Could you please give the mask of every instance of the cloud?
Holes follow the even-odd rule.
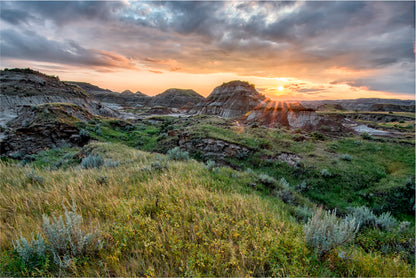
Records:
[[[44,22],[49,20],[60,26],[73,22],[101,20],[102,21],[111,20],[114,14],[125,5],[125,2],[115,1],[18,1],[14,2],[6,1],[1,4],[5,7],[1,9],[2,20],[4,18],[10,22],[14,21],[16,23],[26,22],[31,19],[40,19]],[[11,19],[10,11],[20,20],[15,20]]]
[[[411,1],[405,2],[355,1],[288,1],[242,2],[236,1],[212,2],[196,1],[102,2],[67,1],[63,2],[1,2],[0,19],[9,25],[2,32],[2,54],[6,57],[105,67],[131,67],[133,62],[139,64],[151,72],[177,71],[191,73],[209,73],[228,72],[246,76],[281,77],[294,77],[315,82],[326,83],[330,80],[377,90],[383,89],[391,92],[414,93],[414,81],[409,78],[414,72],[414,67],[403,68],[403,64],[414,65],[414,13],[415,3]],[[345,76],[333,74],[328,75],[328,68],[346,68],[352,71],[366,71],[366,75]],[[31,35],[28,30],[38,30]]]
[[[21,33],[9,29],[0,31],[1,40],[0,45],[2,51],[1,53],[3,57],[8,57],[22,59],[27,59],[41,61],[67,63],[73,65],[100,67],[108,67],[112,68],[116,67],[127,68],[133,68],[132,64],[126,57],[106,51],[93,49],[86,49],[82,47],[75,42],[71,41],[62,42],[48,39],[32,31],[25,31]]]
[[[28,23],[31,19],[32,20],[36,18],[34,17],[26,11],[24,10],[13,9],[1,8],[0,11],[0,17],[3,21],[16,25]]]

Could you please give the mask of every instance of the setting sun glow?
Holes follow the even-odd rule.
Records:
[[[279,86],[277,89],[279,90],[277,91],[283,91],[284,89],[284,87],[283,86]]]

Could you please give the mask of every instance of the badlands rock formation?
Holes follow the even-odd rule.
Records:
[[[147,106],[151,99],[151,97],[139,92],[134,93],[128,90],[126,90],[121,93],[114,92],[110,90],[101,88],[97,86],[88,83],[82,82],[70,82],[80,87],[92,97],[101,102],[105,105],[114,109],[140,107]]]
[[[174,88],[164,91],[164,92],[153,97],[152,98],[148,106],[160,106],[172,108],[181,108],[185,106],[195,105],[204,99],[204,97],[200,95],[193,90],[185,89],[179,89]]]
[[[109,108],[103,106],[89,97],[80,87],[69,83],[60,81],[58,77],[49,76],[30,69],[11,69],[0,71],[0,125],[4,125],[10,120],[17,117],[19,109],[26,105],[37,105],[45,103],[70,103],[78,105],[92,114],[115,117],[117,113]]]
[[[254,85],[249,84],[248,82],[236,81],[230,81],[232,82],[225,83],[220,86],[215,88],[213,92],[204,100],[195,106],[190,113],[212,115],[217,115],[224,118],[233,118],[242,116],[256,107],[264,101],[265,97],[256,91]]]
[[[309,109],[304,107],[298,103],[288,103],[276,102],[268,99],[257,91],[254,86],[247,82],[237,81],[232,81],[223,84],[215,89],[205,100],[194,106],[191,112],[198,114],[217,115],[224,118],[239,118],[244,122],[250,124],[255,123],[271,127],[284,126],[295,128],[310,127],[316,126],[320,119],[313,109]]]
[[[49,103],[33,106],[25,106],[21,108],[18,117],[8,122],[9,131],[0,140],[0,155],[17,158],[21,158],[25,155],[29,155],[54,146],[59,146],[67,144],[81,146],[88,142],[89,138],[86,134],[82,134],[75,124],[79,121],[85,122],[94,118],[95,116],[78,106],[73,104],[68,104]]]

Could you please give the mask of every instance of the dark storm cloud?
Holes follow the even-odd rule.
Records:
[[[0,42],[1,54],[4,57],[8,57],[22,59],[28,59],[40,61],[65,63],[75,65],[82,65],[104,67],[121,67],[128,68],[133,67],[128,60],[122,56],[108,52],[91,49],[86,49],[82,47],[75,42],[71,41],[60,42],[54,40],[50,40],[31,31],[26,31],[21,33],[8,29],[0,31],[0,37],[2,38]]]
[[[29,19],[30,20],[36,19],[27,12],[23,10],[13,9],[1,8],[0,11],[0,18],[5,21],[9,23],[17,25],[25,23],[28,23]]]
[[[85,20],[90,21],[99,19],[100,20],[110,20],[115,12],[124,6],[123,2],[83,1],[19,1],[15,2],[2,2],[3,7],[1,10],[2,19],[5,17],[10,19],[9,11],[13,11],[20,20],[24,22],[31,18],[36,18],[39,20],[52,20],[55,24],[60,25],[67,24],[71,22],[75,22],[81,20]],[[20,15],[15,13],[20,10]]]

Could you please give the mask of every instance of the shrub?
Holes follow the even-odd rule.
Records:
[[[319,132],[315,131],[316,132],[311,133],[312,138],[313,138],[317,140],[321,140],[322,141],[326,139],[326,136],[323,134]]]
[[[366,140],[372,140],[373,138],[371,135],[366,132],[362,132],[364,133],[361,133],[361,137]]]
[[[102,247],[101,243],[98,239],[98,232],[90,233],[86,233],[81,229],[82,217],[75,212],[75,205],[73,205],[72,211],[68,211],[64,205],[64,216],[52,216],[52,221],[45,215],[43,215],[43,236],[38,233],[36,237],[29,241],[23,236],[13,242],[14,249],[24,262],[31,267],[36,267],[48,257],[52,257],[54,264],[60,268],[66,268],[70,266],[73,260],[77,257],[84,256],[95,252]]]
[[[181,151],[179,147],[175,147],[175,148],[169,150],[167,153],[168,158],[174,160],[179,160],[177,161],[184,160],[189,160],[189,156],[188,152],[184,151]]]
[[[101,176],[96,179],[97,184],[101,185],[105,185],[108,184],[108,180],[107,176]]]
[[[344,154],[340,156],[341,160],[350,161],[352,160],[352,156],[348,154]]]
[[[97,237],[97,232],[93,233],[86,233],[81,230],[82,216],[78,215],[75,210],[75,205],[73,205],[72,211],[68,211],[64,205],[64,218],[61,214],[59,218],[55,216],[52,217],[52,221],[45,215],[43,215],[43,229],[47,242],[47,250],[51,253],[54,263],[60,267],[65,268],[69,266],[74,258],[78,256],[83,256],[96,251],[101,248],[101,244]]]
[[[288,181],[283,177],[279,180],[279,182],[283,189],[289,189],[290,185]]]
[[[31,268],[40,268],[43,262],[46,258],[46,246],[44,238],[38,233],[35,239],[33,236],[31,242],[21,235],[19,239],[12,241],[14,249],[21,258],[26,265]]]
[[[244,171],[249,175],[252,176],[256,175],[256,173],[252,170],[254,169],[248,168]]]
[[[165,161],[160,160],[156,161],[152,163],[151,164],[151,170],[159,171],[166,170],[167,168],[167,162]]]
[[[350,212],[350,214],[346,217],[349,218],[353,218],[356,220],[360,227],[360,229],[367,227],[374,227],[377,219],[376,215],[368,208],[364,206],[360,207],[349,208]]]
[[[398,229],[398,230],[401,234],[402,233],[406,231],[410,228],[411,224],[411,223],[407,221],[403,221],[399,224]]]
[[[304,227],[304,233],[306,240],[308,246],[314,250],[321,259],[332,250],[353,240],[359,228],[354,218],[350,219],[339,220],[336,216],[336,211],[325,211],[320,208],[315,210],[312,216]]]
[[[392,216],[390,212],[383,213],[377,217],[368,207],[362,206],[363,207],[348,208],[352,212],[346,218],[355,218],[360,225],[360,229],[365,227],[376,228],[386,231],[390,231],[398,225],[398,221]]]
[[[398,221],[392,216],[390,212],[384,212],[386,213],[382,213],[379,217],[377,217],[375,224],[380,230],[389,231],[390,231],[398,225]]]
[[[32,170],[27,170],[25,173],[25,177],[29,182],[34,183],[43,184],[44,182],[44,178],[40,176],[35,173],[34,169],[30,169]]]
[[[211,171],[215,170],[215,161],[211,160],[209,160],[206,162],[206,166],[205,166],[207,170],[211,172]]]
[[[322,177],[331,177],[332,175],[332,173],[327,169],[323,169],[320,173]]]
[[[120,161],[116,160],[109,159],[105,161],[104,166],[105,167],[111,168],[118,167],[120,165]]]
[[[276,181],[274,178],[269,176],[269,175],[263,173],[258,176],[258,180],[264,185],[269,186],[273,185]]]
[[[104,165],[104,158],[100,155],[89,155],[85,157],[84,157],[81,162],[81,167],[85,169],[96,168],[98,168]]]
[[[308,220],[313,214],[313,210],[310,208],[306,206],[296,206],[295,211],[295,216],[298,220],[299,221],[306,223]]]
[[[79,133],[80,138],[81,142],[88,142],[90,140],[90,136],[89,132],[85,129],[81,129]]]
[[[308,186],[306,182],[304,181],[302,181],[302,182],[298,184],[295,186],[295,190],[300,193],[303,192],[307,191],[308,190]]]

